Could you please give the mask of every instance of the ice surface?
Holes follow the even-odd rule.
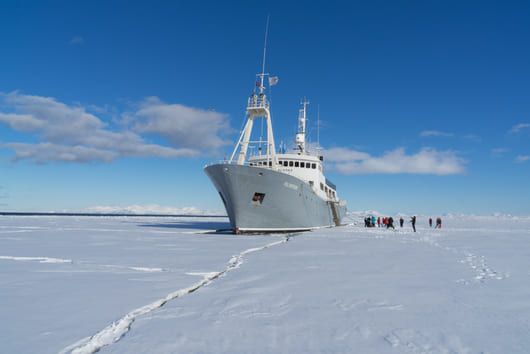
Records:
[[[208,230],[228,227],[225,219],[216,218],[66,217],[0,217],[0,353],[112,352],[117,353],[282,353],[322,352],[393,353],[529,353],[530,346],[530,219],[500,215],[484,217],[450,215],[444,218],[444,229],[436,230],[427,227],[425,218],[418,219],[418,233],[413,233],[409,225],[395,231],[363,228],[356,214],[349,226],[295,235],[242,236],[203,233]]]

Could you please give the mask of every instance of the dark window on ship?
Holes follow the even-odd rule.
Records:
[[[262,204],[264,199],[265,195],[264,193],[261,193],[255,192],[252,198],[252,202],[255,204]]]
[[[311,167],[313,168],[311,169],[316,169],[316,164],[314,163],[312,163]]]
[[[269,161],[268,163],[269,167],[272,167],[272,161]]]
[[[293,161],[289,161],[289,167],[293,167]]]
[[[309,181],[309,184],[312,188],[314,185],[314,181]]]
[[[323,190],[324,190],[324,186],[323,183],[320,183],[320,189]]]
[[[284,161],[283,163],[284,167],[288,167],[288,161]]]
[[[310,163],[306,163],[306,168],[310,168]]]
[[[305,166],[305,162],[301,162],[300,165],[301,168],[304,168]]]
[[[295,161],[295,167],[299,167],[299,162],[297,161]]]

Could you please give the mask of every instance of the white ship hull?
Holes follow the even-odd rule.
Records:
[[[229,218],[231,226],[235,232],[277,232],[300,231],[340,225],[346,210],[346,206],[334,201],[328,201],[317,195],[310,185],[302,180],[287,174],[269,169],[244,165],[230,164],[216,164],[205,167],[205,171],[221,196]]]

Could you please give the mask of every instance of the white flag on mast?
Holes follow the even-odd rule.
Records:
[[[277,84],[278,84],[279,78],[278,76],[273,76],[268,78],[269,86],[273,86]]]

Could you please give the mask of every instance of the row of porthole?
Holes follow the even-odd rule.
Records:
[[[316,169],[317,164],[315,163],[306,162],[294,161],[279,161],[279,165],[281,166],[288,167],[292,167],[309,168]],[[267,166],[267,161],[263,161],[262,163],[261,161],[259,162],[250,163],[250,166]],[[272,166],[272,162],[268,160],[268,166]]]

